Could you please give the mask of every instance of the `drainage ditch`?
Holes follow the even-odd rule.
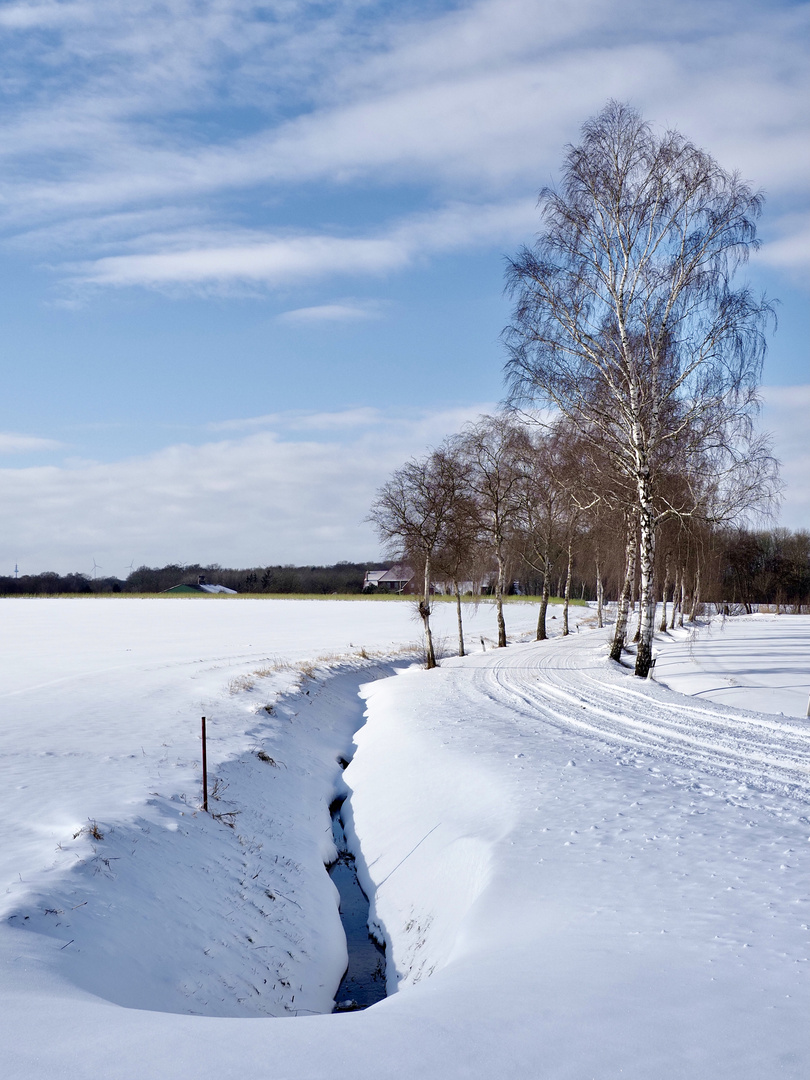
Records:
[[[338,890],[340,899],[340,914],[346,936],[348,955],[348,965],[335,998],[335,1012],[360,1011],[383,999],[386,995],[385,951],[371,936],[368,928],[369,902],[357,879],[355,860],[347,846],[341,815],[344,798],[337,798],[330,807],[334,840],[338,853],[338,859],[328,867],[329,873]]]

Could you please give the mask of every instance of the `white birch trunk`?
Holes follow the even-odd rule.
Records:
[[[611,660],[620,661],[625,643],[633,582],[635,578],[637,543],[632,518],[628,514],[627,523],[627,530],[625,572],[625,577],[617,608],[617,616],[613,641],[610,653]]]
[[[662,615],[659,627],[660,632],[666,632],[667,628],[667,604],[670,585],[671,557],[671,551],[667,550],[665,564],[665,573],[664,582],[662,590]],[[674,604],[674,594],[673,596],[673,606]]]
[[[603,628],[604,624],[604,587],[601,574],[601,567],[599,558],[597,554],[596,565],[596,589],[597,611],[597,624],[598,628]]]
[[[676,622],[676,617],[679,607],[679,603],[680,589],[682,581],[682,570],[676,570],[673,588],[672,605],[672,611],[669,626],[670,629],[674,629]]]
[[[457,613],[459,651],[458,656],[465,656],[465,651],[463,631],[462,610],[459,583],[454,580],[454,585]]]
[[[420,614],[422,618],[424,627],[426,648],[426,666],[428,670],[437,667],[430,623],[430,601],[431,567],[430,558],[428,554],[425,559],[424,580],[424,594],[420,606]]]
[[[640,527],[639,558],[640,577],[639,618],[640,638],[636,655],[635,676],[646,679],[652,665],[652,648],[655,630],[654,558],[655,554],[655,525],[649,488],[649,481],[645,475],[639,478]]]
[[[684,621],[684,613],[686,598],[685,574],[682,570],[681,577],[681,584],[679,606],[678,627],[683,629]]]
[[[497,566],[496,595],[497,618],[498,634],[498,647],[506,647],[506,637],[505,622],[503,612],[503,598],[505,571],[506,567],[499,547],[496,552]]]
[[[695,576],[695,582],[691,608],[689,616],[689,621],[693,623],[696,617],[700,599],[700,566],[698,565]]]
[[[544,564],[543,583],[541,599],[539,611],[536,638],[537,641],[546,640],[547,636],[546,625],[546,619],[550,590],[550,571],[548,555],[548,546],[544,553]]]

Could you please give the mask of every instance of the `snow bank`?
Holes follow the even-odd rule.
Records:
[[[509,833],[515,819],[507,791],[499,786],[491,771],[468,756],[454,761],[448,771],[443,718],[444,700],[437,702],[439,716],[434,710],[433,685],[441,680],[442,672],[413,671],[362,688],[373,720],[356,735],[358,751],[344,778],[351,792],[352,836],[363,857],[358,869],[364,890],[372,899],[371,921],[386,933],[389,992],[415,984],[445,964],[451,956],[466,915],[491,878],[494,845]]]

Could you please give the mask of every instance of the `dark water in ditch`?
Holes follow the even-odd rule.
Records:
[[[369,903],[357,880],[354,858],[348,850],[340,814],[343,800],[334,801],[331,807],[334,840],[339,854],[338,860],[329,867],[329,873],[340,894],[340,914],[347,940],[348,966],[335,997],[335,1012],[362,1010],[386,997],[385,952],[370,935],[368,929]]]

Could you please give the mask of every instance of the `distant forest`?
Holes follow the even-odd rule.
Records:
[[[365,571],[388,569],[394,564],[389,561],[369,562],[339,562],[330,566],[309,566],[278,565],[245,569],[227,569],[216,564],[168,565],[158,568],[141,566],[125,579],[76,573],[61,575],[49,571],[38,575],[0,576],[0,595],[64,595],[126,593],[159,594],[179,584],[196,584],[201,574],[209,584],[221,584],[242,594],[309,594],[313,595],[362,594]],[[707,601],[736,605],[750,611],[755,604],[774,604],[797,612],[810,606],[810,533],[774,529],[766,531],[730,530],[715,533],[704,539],[706,583],[703,595]],[[588,600],[595,599],[597,583],[594,570],[593,539],[585,529],[579,535],[573,550],[571,596]],[[522,551],[516,547],[510,560],[508,592],[538,596],[542,589],[542,576],[532,569]],[[606,599],[615,599],[621,586],[621,559],[618,551],[605,559]],[[493,580],[489,565],[479,568],[478,581]],[[564,585],[562,565],[558,579],[551,590],[561,596]],[[476,586],[476,592],[487,594],[492,588]]]
[[[216,564],[167,565],[159,568],[140,566],[124,580],[114,577],[91,576],[81,573],[60,575],[50,571],[35,575],[0,576],[0,595],[38,595],[132,593],[159,594],[180,584],[196,584],[200,576],[204,576],[207,583],[223,585],[240,593],[267,594],[283,594],[302,593],[324,595],[339,593],[362,593],[366,569],[390,569],[391,562],[371,562],[363,563],[339,562],[331,566],[305,566],[279,565],[246,569],[228,569]]]

